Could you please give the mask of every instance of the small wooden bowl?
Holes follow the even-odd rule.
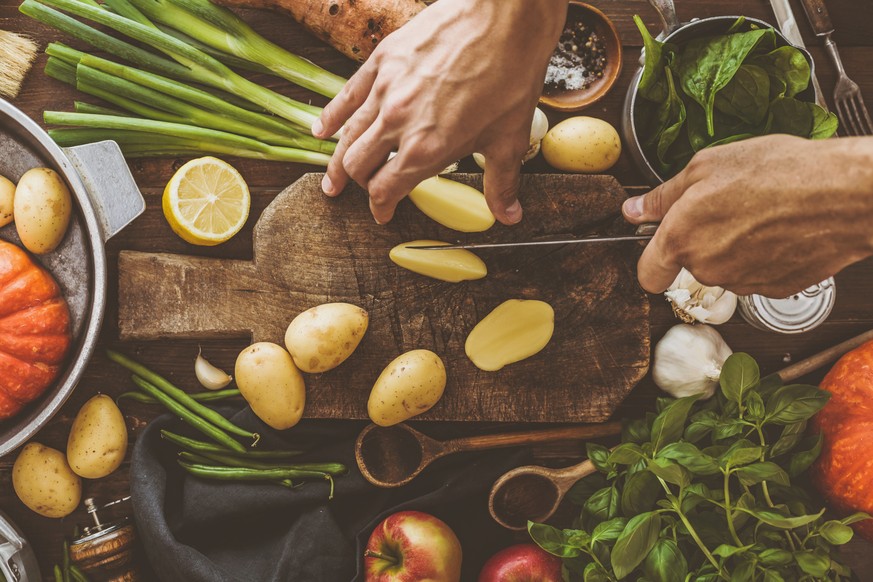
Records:
[[[617,29],[609,18],[600,10],[590,5],[575,0],[571,0],[568,7],[567,21],[570,22],[581,17],[594,25],[595,31],[605,43],[607,55],[607,62],[601,78],[597,79],[583,89],[561,91],[547,95],[545,91],[538,102],[543,105],[558,111],[569,112],[579,111],[595,103],[607,94],[616,81],[620,73],[622,64],[622,45]]]

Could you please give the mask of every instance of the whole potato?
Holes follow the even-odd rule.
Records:
[[[299,369],[308,373],[321,373],[335,368],[348,358],[358,346],[368,327],[368,315],[367,311],[355,305],[344,303],[328,303],[311,308],[301,313],[289,324],[285,336],[285,346]]]
[[[35,168],[26,172],[20,179],[16,188],[14,200],[14,218],[18,234],[25,248],[35,254],[44,254],[53,251],[61,242],[69,224],[72,208],[71,195],[62,178],[50,168]]]
[[[268,342],[258,342],[241,351],[236,361],[235,370],[236,382],[241,394],[259,418],[274,429],[281,430],[292,427],[298,423],[302,416],[305,404],[305,387],[304,380],[289,353],[279,345]]]
[[[618,133],[608,122],[595,118],[582,116],[569,118],[557,124],[549,130],[542,142],[542,152],[547,162],[556,169],[569,172],[586,173],[594,173],[606,171],[616,163],[621,153],[621,143]]]
[[[81,478],[71,470],[63,453],[57,450],[32,441],[24,447],[13,465],[12,474],[13,487],[18,497],[28,508],[45,517],[58,518],[67,516],[78,507],[81,496]]]
[[[401,354],[386,367],[374,384],[368,402],[368,415],[374,423],[380,426],[392,426],[427,411],[437,403],[443,394],[447,380],[445,367],[438,355],[428,350],[420,349]]]
[[[78,475],[85,478],[96,479],[107,476],[119,467],[125,456],[128,444],[128,434],[123,415],[111,397],[99,394],[90,399],[82,406],[73,422],[67,445],[67,459],[72,470]]]
[[[0,227],[5,226],[13,221],[15,184],[5,177],[0,176]]]

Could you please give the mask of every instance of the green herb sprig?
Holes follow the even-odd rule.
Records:
[[[852,572],[832,556],[833,547],[848,543],[853,534],[850,524],[870,517],[860,512],[840,520],[824,518],[824,510],[795,482],[818,457],[822,444],[822,435],[805,435],[807,421],[825,405],[830,395],[815,386],[795,384],[783,386],[777,376],[761,378],[758,365],[748,354],[736,353],[725,362],[720,379],[721,392],[707,402],[696,398],[658,398],[657,411],[625,425],[621,444],[610,450],[598,444],[588,444],[588,456],[599,471],[577,483],[568,496],[582,509],[572,528],[561,530],[545,524],[528,523],[531,538],[545,550],[564,559],[565,579],[572,581],[608,582],[626,579],[671,582],[847,580]]]

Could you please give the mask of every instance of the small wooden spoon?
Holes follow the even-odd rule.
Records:
[[[406,484],[420,474],[423,469],[437,459],[453,453],[483,450],[578,439],[589,439],[621,434],[621,422],[610,423],[594,424],[478,436],[442,441],[435,440],[404,424],[387,427],[382,427],[372,424],[363,429],[355,442],[355,456],[360,471],[369,482],[381,487],[398,487]]]
[[[493,519],[509,530],[524,530],[528,520],[542,522],[552,517],[567,492],[576,481],[594,472],[595,468],[588,459],[576,465],[561,469],[550,469],[539,466],[524,466],[509,471],[499,478],[492,487],[489,497],[489,510]],[[873,329],[794,364],[776,373],[784,383],[789,383],[821,367],[834,361],[846,353],[873,339]]]

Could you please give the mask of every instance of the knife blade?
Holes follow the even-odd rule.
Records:
[[[464,243],[445,245],[433,245],[407,246],[408,249],[421,250],[454,250],[461,249],[465,250],[507,248],[544,246],[589,243],[604,243],[638,241],[648,241],[655,235],[651,234],[644,234],[642,235],[633,235],[606,237],[600,236],[594,236],[578,238],[571,238],[536,241],[513,242],[503,243]]]
[[[806,47],[798,26],[797,21],[791,6],[788,0],[769,0],[779,27],[780,31],[790,43],[798,47],[806,49]],[[815,93],[816,103],[826,110],[828,110],[828,106],[820,86],[816,75],[812,73],[811,80]]]

